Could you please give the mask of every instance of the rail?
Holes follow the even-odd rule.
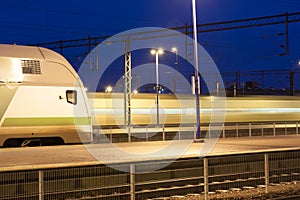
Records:
[[[192,124],[185,124],[178,126],[180,125],[142,126],[123,127],[109,126],[104,127],[96,126],[94,127],[95,139],[96,142],[124,142],[157,141],[191,139],[195,138],[195,126]],[[299,122],[263,122],[259,123],[238,123],[216,124],[203,124],[201,127],[201,138],[212,138],[219,137],[223,138],[242,137],[267,136],[292,135],[298,135],[299,133],[300,126]]]
[[[59,199],[63,200],[82,199],[95,199],[104,200],[111,199],[136,200],[151,199],[161,197],[170,197],[176,195],[200,195],[205,196],[205,199],[209,199],[211,194],[227,191],[236,191],[249,190],[255,188],[263,189],[263,193],[269,193],[272,185],[286,184],[291,183],[300,183],[300,148],[298,149],[283,151],[271,151],[231,155],[200,157],[191,157],[176,160],[172,162],[169,160],[158,160],[128,163],[117,163],[107,166],[103,164],[89,166],[22,171],[0,172],[0,200],[30,199],[43,200]]]

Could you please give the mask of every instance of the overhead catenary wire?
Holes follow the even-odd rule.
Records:
[[[256,27],[276,25],[290,23],[300,22],[300,12],[296,12],[294,13],[285,13],[277,15],[267,16],[252,18],[219,22],[212,23],[200,24],[197,25],[197,30],[200,35],[202,33],[213,32],[230,30],[239,29],[252,28]],[[44,46],[53,49],[59,49],[79,47],[93,45],[95,46],[105,39],[112,37],[109,35],[107,36],[100,36],[84,38],[69,40],[63,40],[34,44],[29,44],[31,45],[40,46]],[[169,29],[178,31],[188,35],[192,33],[192,25],[185,25],[187,26],[174,27]],[[139,35],[144,35],[143,39],[147,39],[147,34],[150,34],[150,32],[140,32]]]

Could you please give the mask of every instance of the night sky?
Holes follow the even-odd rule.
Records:
[[[54,0],[49,1],[41,0],[5,0],[0,2],[0,22],[1,28],[0,43],[9,44],[35,44],[63,40],[85,38],[89,35],[94,36],[113,35],[130,29],[142,27],[159,27],[168,28],[192,24],[191,0],[103,0],[87,1],[77,0],[68,1]],[[297,69],[300,56],[300,22],[290,24],[290,54],[286,56],[277,56],[285,51],[279,46],[285,44],[285,37],[278,34],[285,32],[285,25],[279,25],[264,27],[199,34],[199,41],[210,54],[222,72],[227,72],[255,70]],[[197,10],[198,24],[256,17],[280,14],[287,12],[300,12],[300,2],[296,0],[197,0]],[[72,64],[77,63],[76,59],[82,55],[65,55]]]
[[[1,10],[0,14],[1,32],[0,43],[17,43],[38,42],[53,41],[61,39],[69,39],[85,37],[89,34],[94,36],[115,34],[119,32],[138,27],[155,26],[166,28],[185,25],[186,23],[191,24],[191,1],[189,0],[118,0],[85,1],[79,0],[65,1],[51,0],[53,1],[37,0],[8,0],[0,2]],[[300,11],[300,2],[296,0],[197,0],[198,23],[204,23],[230,20],[269,15],[280,14],[286,12],[296,12]]]

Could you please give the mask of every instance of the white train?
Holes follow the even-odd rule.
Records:
[[[43,145],[54,144],[86,143],[91,142],[93,138],[90,114],[86,92],[80,79],[73,67],[60,55],[53,51],[44,48],[12,45],[0,45],[0,146],[10,147],[21,146],[25,146],[29,143],[36,141]]]
[[[46,48],[11,45],[0,45],[0,146],[9,147],[25,146],[33,142],[37,142],[42,145],[84,143],[89,143],[93,141],[93,133],[92,126],[110,127],[124,124],[124,94],[89,93],[89,101],[84,87],[78,75],[71,65],[60,55]],[[254,122],[299,121],[300,113],[299,97],[279,97],[254,96],[250,97],[226,98],[224,123],[243,122]],[[180,101],[173,95],[160,95],[161,123],[175,125],[189,123],[195,123],[194,103],[194,97],[190,95],[180,96]],[[156,117],[155,94],[134,94],[132,98],[132,125],[156,125]],[[212,116],[218,114],[211,104],[219,98],[213,97],[201,97],[201,123],[210,123]],[[91,110],[95,116],[92,120]]]

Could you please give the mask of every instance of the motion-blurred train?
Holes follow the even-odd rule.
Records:
[[[42,145],[58,144],[89,143],[93,141],[93,127],[99,126],[103,127],[122,126],[128,123],[129,118],[124,109],[124,94],[116,93],[87,93],[78,75],[70,64],[60,55],[50,50],[43,48],[12,45],[0,45],[0,146],[8,147],[25,146],[33,142],[38,142]],[[200,98],[201,123],[262,122],[300,121],[300,97],[279,97],[257,96],[228,98],[211,96]],[[195,98],[191,95],[172,95],[160,94],[157,103],[155,94],[132,94],[130,106],[130,125],[157,125],[157,120],[160,125],[171,125],[192,124],[196,122],[195,113]],[[159,108],[159,121],[157,117],[157,104]]]
[[[266,122],[297,122],[300,118],[300,97],[284,96],[254,96],[232,97],[201,96],[200,101],[200,120],[202,124],[217,123],[243,123]],[[180,95],[160,94],[158,103],[159,107],[159,124],[164,125],[175,125],[192,124],[196,122],[195,107],[195,97],[192,95]],[[88,94],[91,107],[94,114],[93,124],[103,127],[115,126],[117,125],[122,126],[125,121],[124,112],[124,94],[116,93],[90,93]],[[131,100],[131,125],[155,125],[157,122],[157,113],[156,94],[133,94]]]
[[[25,146],[32,142],[38,142],[43,145],[52,144],[77,143],[84,143],[92,141],[92,136],[90,112],[86,92],[79,77],[71,65],[60,55],[50,50],[44,48],[12,45],[0,45],[0,146],[10,147]]]

